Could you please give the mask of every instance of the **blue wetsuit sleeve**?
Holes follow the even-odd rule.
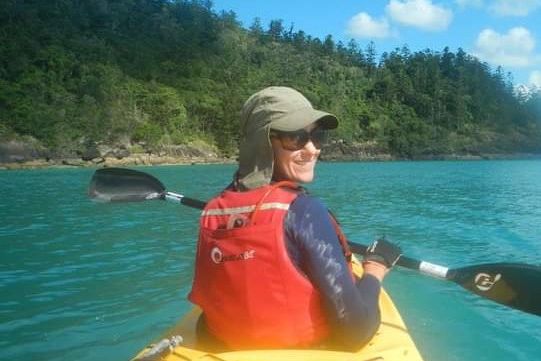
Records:
[[[341,348],[354,349],[361,347],[375,334],[380,323],[380,316],[378,303],[380,284],[376,278],[370,275],[366,275],[354,282],[350,275],[348,266],[329,214],[327,208],[317,199],[301,193],[291,205],[285,220],[285,236],[288,252],[293,261],[321,293],[330,323],[333,343],[337,343]]]

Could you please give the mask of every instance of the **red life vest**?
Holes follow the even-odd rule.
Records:
[[[188,299],[202,308],[209,332],[232,349],[246,348],[272,348],[305,347],[319,343],[328,335],[329,329],[319,293],[305,276],[299,272],[288,256],[284,240],[284,218],[290,205],[298,194],[298,190],[290,188],[294,183],[289,182],[289,187],[278,187],[283,184],[269,185],[245,192],[225,191],[208,203],[201,216],[199,237],[193,286]]]

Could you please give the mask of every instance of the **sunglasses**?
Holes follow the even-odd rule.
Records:
[[[327,142],[328,134],[326,130],[320,127],[318,127],[309,132],[303,129],[295,131],[285,131],[271,130],[270,135],[271,137],[279,139],[283,149],[291,151],[296,151],[304,148],[307,143],[311,141],[316,149],[321,149],[323,145]]]

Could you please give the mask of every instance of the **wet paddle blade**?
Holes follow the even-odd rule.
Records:
[[[165,188],[163,184],[154,177],[146,173],[124,168],[104,168],[96,171],[93,176],[90,183],[88,193],[89,197],[99,201],[110,202],[132,202],[143,201],[153,199],[163,199]]]
[[[417,271],[430,276],[453,281],[473,293],[501,304],[535,315],[541,316],[541,267],[537,266],[517,263],[498,263],[474,265],[450,270],[445,267],[402,256],[397,262],[399,266]],[[351,250],[355,253],[364,254],[366,250],[366,246],[352,242],[348,242]]]
[[[447,278],[460,285],[466,289],[480,296],[496,302],[522,311],[541,316],[541,267],[530,265],[514,263],[500,263],[496,264],[485,264],[466,267],[452,270]]]

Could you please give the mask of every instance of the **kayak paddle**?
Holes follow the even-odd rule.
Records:
[[[399,266],[417,271],[430,276],[454,282],[473,293],[501,304],[529,313],[541,316],[541,267],[532,265],[516,263],[495,263],[474,265],[453,269],[403,256],[396,262]],[[177,193],[167,191],[164,185],[152,175],[139,171],[121,168],[103,168],[96,171],[91,180],[88,192],[89,197],[103,202],[129,202],[159,199],[171,201],[202,210],[206,203]],[[367,246],[352,242],[348,242],[353,253],[364,254]]]
[[[180,194],[166,191],[164,185],[157,179],[150,174],[134,170],[122,168],[104,168],[96,171],[91,180],[88,192],[89,197],[93,198],[99,201],[110,202],[133,202],[157,199],[168,200],[180,203],[194,208],[203,209],[206,203],[198,200],[186,197]]]

